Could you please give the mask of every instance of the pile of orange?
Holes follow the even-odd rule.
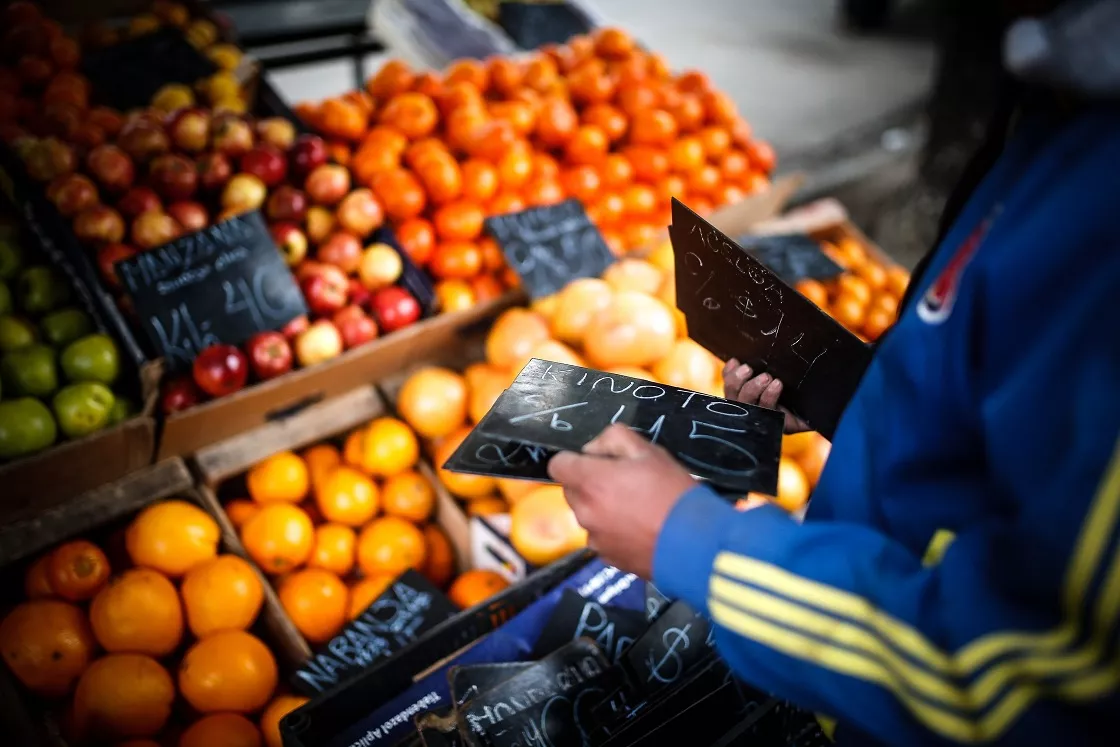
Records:
[[[484,218],[574,198],[580,200],[617,254],[645,247],[670,223],[670,198],[675,196],[702,214],[767,187],[776,159],[769,145],[752,137],[751,129],[727,95],[714,89],[705,74],[693,71],[673,75],[662,56],[644,51],[625,32],[609,27],[518,59],[458,60],[441,74],[414,71],[401,61],[388,62],[367,83],[365,90],[295,107],[298,115],[332,141],[331,156],[349,166],[356,182],[375,191],[404,249],[437,279],[437,292],[446,310],[461,309],[517,283],[493,241],[483,235]]]
[[[259,576],[250,563],[238,556],[220,553],[218,523],[195,503],[169,499],[142,510],[122,534],[100,544],[83,539],[69,540],[31,562],[25,573],[25,598],[0,621],[0,656],[19,681],[32,693],[52,701],[66,700],[68,735],[75,743],[108,743],[179,736],[179,747],[200,747],[213,744],[261,744],[279,747],[279,718],[306,700],[277,693],[278,666],[268,646],[250,631],[262,606],[263,592]],[[175,707],[180,696],[187,708]],[[189,717],[185,721],[173,715],[181,712]]]

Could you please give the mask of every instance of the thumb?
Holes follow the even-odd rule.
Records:
[[[597,437],[584,446],[583,453],[597,456],[617,458],[634,458],[642,456],[651,448],[648,442],[627,426],[615,423],[609,426]]]

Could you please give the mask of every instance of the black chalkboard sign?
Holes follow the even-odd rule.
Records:
[[[308,313],[303,296],[273,241],[261,215],[256,211],[238,216],[115,264],[115,269],[151,342],[172,371],[188,367],[201,350],[215,343],[239,344],[260,331],[280,329],[293,318]]]
[[[157,91],[166,84],[175,83],[191,85],[217,72],[217,66],[187,42],[180,30],[172,27],[163,28],[83,55],[83,71],[91,82],[97,100],[123,111],[147,106]]]
[[[511,678],[520,674],[533,666],[532,662],[506,662],[455,666],[451,667],[447,674],[452,701],[457,707],[469,700],[500,685]]]
[[[398,254],[402,262],[402,273],[397,283],[415,297],[421,306],[425,317],[432,315],[438,312],[436,295],[431,277],[417,265],[413,261],[406,251],[402,249],[391,227],[385,225],[378,228],[367,241],[367,245],[375,243],[383,243],[393,248]]]
[[[408,570],[397,579],[362,613],[348,623],[338,635],[317,649],[291,679],[292,686],[302,694],[312,697],[353,677],[413,642],[429,630],[456,614],[458,610],[444,594],[416,571]]]
[[[624,650],[646,631],[649,626],[642,611],[612,607],[584,597],[572,589],[566,588],[534,648],[533,656],[540,657],[582,637],[592,639],[613,663],[617,663]]]
[[[624,657],[626,665],[632,673],[633,681],[640,691],[650,695],[681,682],[693,667],[713,655],[711,635],[713,628],[709,622],[684,602],[676,601],[671,604],[630,648]]]
[[[777,487],[777,470],[784,419],[779,412],[756,406],[739,404],[718,397],[645,380],[534,358],[524,367],[512,385],[499,398],[478,428],[485,436],[520,441],[559,450],[578,451],[612,423],[624,423],[654,443],[663,446],[693,474],[723,488],[743,494],[754,491],[773,494]]]
[[[535,299],[554,294],[575,278],[598,277],[614,262],[614,256],[578,200],[570,199],[555,205],[532,208],[521,212],[488,218],[485,223],[487,232],[498,242],[509,264],[516,272],[530,297]]]
[[[821,280],[829,280],[838,276],[843,272],[843,268],[823,252],[818,241],[805,234],[786,234],[766,236],[746,236],[739,239],[739,245],[764,265],[789,286],[806,279]]]
[[[460,747],[465,744],[458,730],[458,724],[453,706],[447,706],[416,716],[414,720],[418,733],[410,737],[419,739],[416,743],[422,747]]]
[[[726,236],[674,198],[670,235],[674,252],[677,306],[686,317],[690,337],[722,359],[736,358],[760,372],[767,372],[783,381],[782,403],[829,439],[871,359],[871,348],[785,283]]]
[[[519,2],[506,0],[498,4],[498,23],[511,39],[523,50],[535,50],[546,44],[564,44],[574,36],[589,33],[593,27],[592,22],[582,10],[565,2]]]
[[[546,482],[552,482],[546,470],[548,461],[557,451],[540,446],[512,440],[488,437],[483,433],[489,412],[476,428],[472,430],[441,467],[454,472]]]

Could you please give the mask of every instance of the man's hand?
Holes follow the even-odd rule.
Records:
[[[783,388],[783,383],[766,372],[754,377],[754,371],[749,365],[741,364],[735,359],[730,359],[722,371],[725,398],[745,404],[756,404],[766,408],[779,410],[785,413],[784,433],[793,434],[810,430],[808,424],[777,404]]]
[[[698,483],[664,449],[651,444],[624,425],[614,424],[585,446],[582,453],[562,452],[551,458],[548,467],[549,475],[563,486],[567,500],[582,527],[589,533],[589,546],[600,554],[604,561],[649,580],[657,541],[666,518],[679,498]]]

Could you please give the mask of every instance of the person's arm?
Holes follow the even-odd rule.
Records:
[[[993,519],[961,530],[936,566],[926,568],[911,550],[870,527],[829,521],[800,525],[772,505],[740,513],[701,486],[692,489],[676,504],[662,527],[653,563],[653,581],[661,591],[709,612],[717,624],[717,645],[739,675],[756,686],[838,719],[891,744],[978,743],[1012,737],[1057,738],[1084,744],[1087,713],[1071,709],[1104,700],[1116,706],[1120,667],[1116,646],[1120,625],[1120,342],[1112,296],[1120,283],[1120,257],[1102,247],[1092,271],[1069,283],[1071,272],[1047,276],[1052,291],[1043,307],[1032,293],[988,316],[990,343],[977,364],[978,410],[987,467],[982,494],[991,496]],[[1031,323],[1006,324],[1017,313]],[[1016,283],[1015,269],[1007,269],[1006,283]]]

